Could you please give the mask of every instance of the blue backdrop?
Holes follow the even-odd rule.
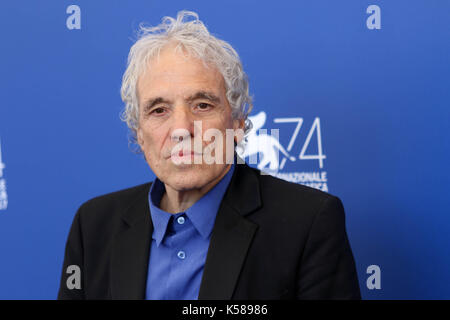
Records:
[[[154,176],[142,157],[129,152],[126,126],[118,119],[122,106],[119,91],[129,49],[139,23],[144,21],[156,26],[164,15],[174,16],[181,8],[196,11],[212,33],[230,42],[238,51],[248,74],[255,105],[252,115],[267,116],[260,126],[267,129],[278,128],[280,143],[296,160],[286,159],[280,154],[278,175],[327,190],[342,199],[346,210],[347,228],[357,265],[363,299],[450,299],[449,209],[450,103],[450,2],[433,0],[269,1],[151,1],[22,1],[2,1],[0,13],[1,67],[0,88],[0,299],[55,299],[58,288],[66,238],[75,212],[81,203],[92,197],[152,180]],[[370,264],[380,266],[381,289],[369,289],[366,284]],[[80,12],[80,30],[77,25],[70,5],[76,5]]]

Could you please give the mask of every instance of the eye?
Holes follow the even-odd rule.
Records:
[[[206,111],[212,108],[213,106],[207,103],[201,103],[197,104],[196,108],[201,111]]]
[[[163,107],[158,107],[154,109],[150,112],[150,114],[159,115],[164,114],[165,110]]]

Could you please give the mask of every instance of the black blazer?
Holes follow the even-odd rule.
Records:
[[[218,211],[212,233],[198,299],[361,299],[355,263],[346,233],[344,211],[341,201],[332,195],[304,186],[284,181],[268,175],[263,175],[258,171],[244,164],[237,164],[231,181]],[[58,299],[144,299],[145,295],[151,236],[153,229],[148,202],[148,194],[151,183],[142,185],[101,196],[88,201],[81,206],[75,216],[67,241]],[[66,272],[68,265],[78,265],[81,269],[81,289],[68,289],[66,285],[67,278],[72,274]]]

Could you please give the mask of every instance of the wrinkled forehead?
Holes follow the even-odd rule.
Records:
[[[144,99],[149,95],[157,94],[178,95],[182,95],[186,96],[190,95],[195,91],[209,91],[213,92],[217,95],[223,95],[225,92],[225,82],[223,77],[219,70],[214,65],[183,51],[178,51],[173,47],[166,47],[161,50],[158,55],[149,59],[138,79],[137,86],[138,97]]]

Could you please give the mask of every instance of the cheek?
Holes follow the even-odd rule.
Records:
[[[222,119],[225,121],[212,121],[207,124],[203,129],[203,139],[205,147],[206,146],[214,143],[214,150],[220,150],[223,157],[227,157],[227,151],[233,152],[230,150],[228,150],[228,147],[233,145],[232,141],[234,138],[233,134],[229,134],[227,137],[227,129],[233,129],[233,122],[228,119]],[[215,135],[215,133],[220,133],[222,139],[216,141],[215,137],[210,137]],[[212,129],[214,130],[207,133],[210,133],[205,136],[205,134],[208,129]],[[214,151],[213,155],[217,155]]]
[[[233,125],[234,123],[230,113],[228,112],[223,112],[216,118],[208,122],[206,126],[208,128],[214,128],[224,132],[224,134],[226,129],[233,129]]]
[[[163,144],[163,136],[160,131],[156,130],[145,130],[143,134],[144,145],[144,149],[148,152],[150,152],[149,156],[154,153],[158,154],[158,153],[161,148]]]

